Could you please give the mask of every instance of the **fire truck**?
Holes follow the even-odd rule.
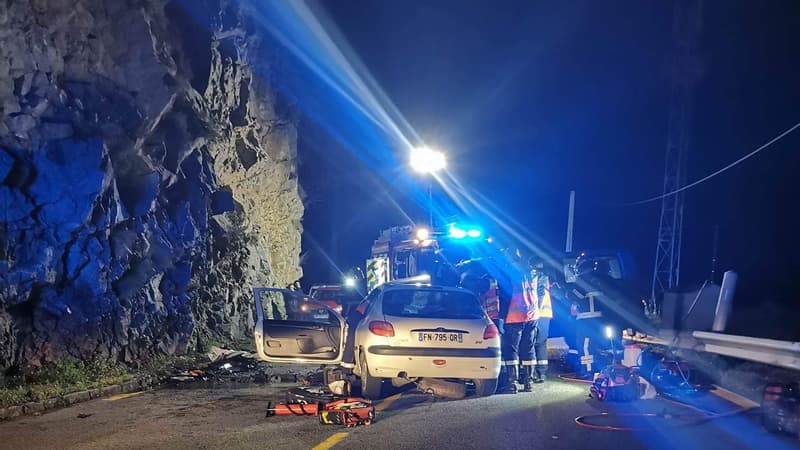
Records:
[[[366,287],[368,292],[379,285],[391,281],[420,279],[435,285],[454,286],[458,285],[459,279],[458,263],[469,259],[475,250],[492,238],[485,238],[483,230],[477,226],[452,223],[446,226],[444,231],[433,231],[426,227],[403,226],[390,228],[382,231],[371,247],[371,256],[366,262]]]

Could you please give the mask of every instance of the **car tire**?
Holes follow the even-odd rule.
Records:
[[[475,388],[476,395],[479,397],[485,397],[494,394],[497,388],[498,380],[495,378],[491,379],[477,379],[473,380]]]
[[[381,395],[383,378],[374,377],[369,374],[369,370],[367,364],[366,359],[363,355],[361,358],[361,386],[362,396],[368,399],[379,399]]]

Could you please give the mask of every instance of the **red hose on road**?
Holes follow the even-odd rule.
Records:
[[[558,378],[567,381],[571,382],[575,382],[587,384],[592,384],[593,382],[592,380],[588,380],[580,378],[578,378],[574,372],[572,373],[567,373],[558,375]]]
[[[623,413],[611,414],[606,412],[581,416],[575,418],[576,425],[591,429],[607,431],[622,431],[626,432],[643,431],[651,430],[654,427],[631,427],[611,425],[602,425],[590,423],[586,421],[588,418],[597,417],[658,417],[660,414],[650,413]]]
[[[661,417],[665,419],[672,420],[681,417],[687,417],[687,415],[675,414],[637,413],[609,413],[605,412],[601,413],[579,416],[574,419],[576,425],[582,427],[596,430],[630,432],[652,430],[654,426],[641,426],[603,425],[590,422],[592,418],[636,417],[640,418],[649,417]],[[716,413],[702,409],[688,403],[662,396],[662,399],[680,406],[694,410],[699,414],[692,415],[696,418],[687,422],[676,424],[673,426],[689,426],[701,424],[709,421],[742,414],[752,410],[752,407],[746,407],[723,413]],[[557,376],[562,380],[587,384],[592,384],[592,381],[576,377],[576,373],[567,373]]]
[[[629,432],[653,430],[655,426],[633,427],[613,425],[604,425],[588,422],[594,417],[603,417],[607,418],[622,417],[660,417],[664,419],[671,420],[683,417],[694,417],[694,419],[685,422],[672,425],[678,427],[698,425],[710,421],[746,413],[756,408],[750,407],[745,407],[723,413],[712,413],[683,402],[662,397],[666,400],[684,407],[692,409],[699,412],[699,414],[684,415],[680,414],[633,413],[600,413],[581,416],[575,418],[576,425],[586,428],[607,431],[618,431]]]

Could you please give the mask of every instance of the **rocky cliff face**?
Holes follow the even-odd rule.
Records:
[[[210,341],[246,338],[252,329],[252,286],[285,286],[300,277],[299,260],[302,207],[296,174],[296,131],[293,119],[268,84],[274,58],[250,22],[247,7],[231,1],[103,0],[2,0],[0,10],[0,367],[38,363],[67,356],[138,361],[157,355],[181,353]]]

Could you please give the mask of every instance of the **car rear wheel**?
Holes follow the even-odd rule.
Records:
[[[362,354],[361,361],[361,384],[362,396],[369,399],[376,399],[380,398],[383,378],[374,377],[369,374],[369,370],[367,364],[366,359]]]
[[[494,394],[497,388],[497,378],[491,379],[477,379],[473,380],[475,387],[476,395],[480,397],[490,396],[490,395]]]

